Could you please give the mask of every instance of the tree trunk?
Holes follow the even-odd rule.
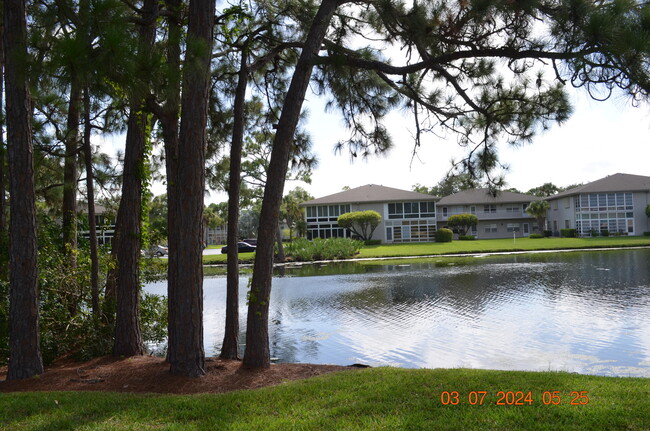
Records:
[[[6,190],[5,175],[5,149],[4,134],[0,132],[0,245],[5,243],[1,241],[7,231],[6,208],[6,201],[5,196]],[[4,50],[4,22],[0,21],[0,112],[3,112],[2,104],[3,100],[1,96],[4,92],[4,63],[5,59]],[[0,117],[0,130],[4,129],[3,119]]]
[[[138,112],[138,107],[132,108],[129,116],[125,150],[122,194],[116,222],[116,235],[118,235],[116,291],[117,297],[114,356],[131,356],[144,354],[144,350],[140,326],[139,301],[140,288],[139,279],[139,262],[141,238],[141,229],[140,225],[142,184],[141,171],[145,142],[146,115]]]
[[[32,154],[31,104],[24,61],[27,57],[26,38],[25,5],[23,0],[4,0],[4,6],[6,69],[6,103],[7,135],[11,201],[10,212],[10,353],[7,376],[8,380],[28,378],[43,372],[43,367],[39,344],[38,285],[36,223],[34,172]]]
[[[165,150],[165,157],[167,184],[167,203],[168,207],[167,218],[168,241],[169,245],[179,243],[176,237],[178,233],[176,215],[171,209],[171,202],[176,202],[177,189],[178,143],[179,136],[178,129],[178,118],[180,110],[179,94],[180,90],[180,65],[181,23],[181,0],[165,0],[165,8],[170,12],[167,16],[168,22],[168,33],[166,49],[167,71],[168,81],[163,93],[164,105],[160,106],[150,100],[149,106],[157,117],[161,127]],[[176,290],[172,287],[173,283],[171,279],[176,273],[170,269],[176,258],[170,253],[168,261],[168,334],[171,333],[176,321],[176,307],[172,305],[172,300],[175,299]],[[169,344],[172,340],[168,340],[167,360],[170,360]]]
[[[190,0],[189,9],[187,44],[183,83],[177,174],[174,182],[178,192],[169,203],[170,218],[176,218],[175,228],[179,230],[171,235],[169,267],[169,305],[174,311],[170,317],[168,356],[171,374],[197,377],[205,374],[205,355],[203,345],[203,308],[202,227],[205,185],[205,157],[208,91],[215,8],[215,0]]]
[[[91,290],[92,312],[95,318],[99,317],[100,312],[99,293],[99,270],[98,243],[96,231],[94,188],[94,176],[92,166],[92,151],[90,142],[92,125],[90,123],[90,97],[88,88],[84,88],[84,138],[83,143],[86,174],[86,182],[88,209],[89,237],[90,241],[91,275]]]
[[[62,216],[63,243],[70,267],[76,267],[76,260],[72,251],[77,248],[77,225],[76,221],[77,209],[77,183],[78,179],[77,164],[77,154],[79,147],[79,141],[80,109],[82,93],[78,78],[73,70],[71,84],[65,140],[64,175],[64,184]],[[76,314],[76,305],[75,310],[72,315]]]
[[[242,54],[233,112],[233,130],[230,157],[229,184],[228,193],[228,216],[227,239],[228,252],[227,261],[227,290],[225,332],[220,357],[224,359],[239,359],[239,273],[238,250],[237,246],[239,234],[238,230],[240,203],[241,159],[242,154],[245,117],[244,109],[248,79],[246,45],[242,50]]]
[[[268,314],[271,289],[275,233],[278,227],[280,208],[291,148],[302,106],[313,68],[313,60],[317,55],[333,14],[340,3],[339,0],[323,0],[311,26],[286,96],[274,141],[268,172],[260,218],[260,224],[258,232],[258,242],[254,267],[247,319],[246,345],[243,363],[247,368],[266,368],[270,366],[270,356],[268,334]]]
[[[141,223],[142,211],[143,173],[144,173],[145,155],[148,114],[142,111],[144,100],[134,97],[131,102],[125,148],[122,194],[117,218],[116,231],[117,236],[116,309],[115,341],[113,351],[114,356],[132,356],[145,354],[140,323],[140,252],[142,241]],[[148,23],[140,27],[139,53],[146,56],[154,43],[155,33],[155,19],[158,9],[156,0],[145,0],[142,7],[143,21]]]

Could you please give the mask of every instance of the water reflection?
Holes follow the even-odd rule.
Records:
[[[564,370],[588,374],[650,376],[650,270],[647,264],[650,252],[643,250],[505,256],[412,264],[382,265],[345,264],[341,266],[286,268],[284,277],[275,277],[271,301],[270,324],[271,355],[284,362],[305,362],[341,364],[360,363],[409,367],[462,367],[529,370]],[[225,278],[205,279],[205,346],[208,354],[217,354],[222,339],[225,310]],[[248,279],[242,278],[240,284],[242,327],[245,323],[245,288]],[[164,293],[165,284],[153,284],[146,289]]]

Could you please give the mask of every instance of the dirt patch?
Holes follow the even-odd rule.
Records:
[[[210,357],[206,361],[206,375],[196,378],[174,376],[169,373],[169,364],[160,358],[148,356],[125,358],[101,357],[82,363],[66,360],[57,361],[47,368],[45,373],[34,378],[15,381],[6,381],[6,367],[0,368],[0,392],[39,391],[99,391],[178,394],[219,393],[244,389],[253,389],[280,384],[285,381],[302,379],[337,371],[355,369],[351,367],[331,365],[297,364],[275,364],[264,370],[247,370],[241,367],[241,361],[225,360]]]

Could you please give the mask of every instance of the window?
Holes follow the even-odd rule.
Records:
[[[628,227],[628,223],[634,224],[633,203],[633,194],[629,192],[625,193],[613,193],[583,194],[576,198],[576,229],[580,235],[588,236],[595,232],[606,230],[612,233],[621,233],[625,234],[630,233]]]
[[[408,219],[431,218],[435,217],[435,202],[397,202],[388,204],[388,219]]]
[[[443,217],[447,217],[448,215],[448,209],[447,207],[443,207],[442,210]]]
[[[570,220],[566,219],[565,222],[565,228],[568,229],[570,228]]]
[[[490,205],[484,205],[484,207],[483,211],[486,213],[495,213],[496,211],[496,205],[492,204],[488,204]]]
[[[489,225],[485,225],[484,231],[486,232],[484,233],[495,233],[498,231],[498,227],[497,224],[487,224]]]
[[[520,224],[518,223],[510,223],[508,224],[507,225],[507,232],[519,232],[520,230]]]

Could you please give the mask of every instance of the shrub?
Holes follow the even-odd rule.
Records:
[[[460,235],[459,238],[459,240],[475,240],[475,236],[473,235]]]
[[[364,245],[368,246],[379,245],[381,244],[381,240],[366,240],[365,242],[364,240]]]
[[[435,241],[438,242],[452,242],[453,236],[453,231],[449,229],[443,228],[436,230],[435,237]]]
[[[642,234],[645,236],[650,236],[650,231],[647,231]]]
[[[359,211],[346,213],[339,216],[337,220],[338,226],[350,230],[364,240],[371,240],[373,233],[383,218],[381,216],[377,211],[367,210],[369,211]]]
[[[560,229],[561,237],[567,238],[571,238],[576,236],[576,230],[574,229]]]
[[[608,230],[605,229],[600,231],[601,236],[606,237],[608,237],[610,235],[609,230]]]
[[[544,230],[543,233],[544,236],[547,237],[552,237],[553,235],[553,231],[549,230]]]
[[[543,234],[534,233],[529,235],[529,238],[534,239],[538,239],[543,238],[546,236]]]
[[[448,222],[449,227],[456,229],[461,236],[466,236],[466,232],[472,227],[477,225],[478,219],[476,215],[467,213],[462,214],[458,214],[449,216],[447,224]]]
[[[329,260],[350,258],[357,254],[363,244],[362,241],[345,238],[331,238],[325,239],[317,238],[311,241],[303,238],[295,240],[285,247],[285,254],[297,261]]]

